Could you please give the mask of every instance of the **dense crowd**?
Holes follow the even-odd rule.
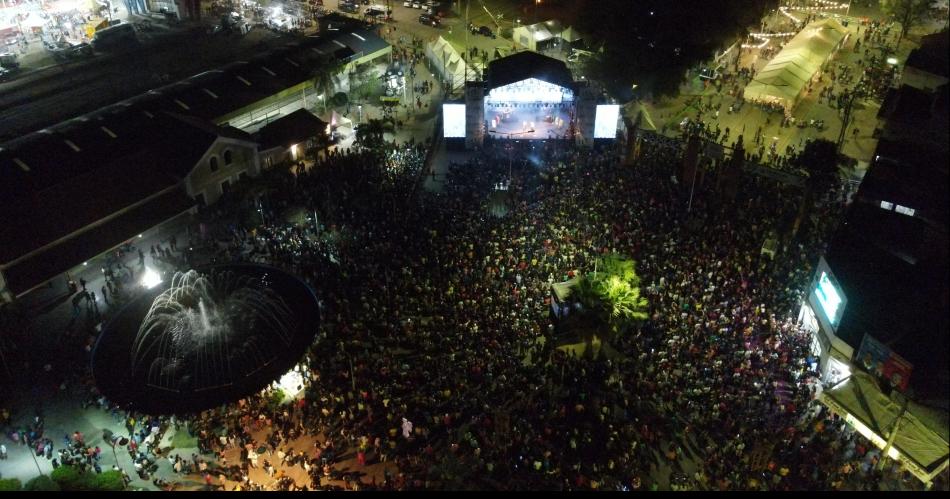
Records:
[[[188,247],[207,248],[215,261],[252,260],[284,267],[303,277],[318,294],[323,320],[316,341],[298,367],[305,385],[301,399],[280,406],[271,390],[185,420],[127,414],[128,451],[149,458],[139,476],[157,459],[167,459],[180,475],[199,474],[210,488],[308,490],[342,488],[411,490],[441,488],[657,490],[664,483],[675,489],[780,490],[877,487],[874,449],[814,402],[819,383],[806,364],[810,339],[794,322],[812,266],[841,207],[831,195],[774,260],[760,254],[767,235],[784,232],[799,203],[799,190],[767,180],[745,177],[734,201],[698,191],[687,214],[688,189],[670,180],[683,152],[680,140],[646,134],[634,165],[620,166],[616,149],[567,146],[558,142],[487,145],[465,162],[451,165],[441,193],[418,190],[428,147],[420,144],[389,145],[382,151],[337,151],[298,174],[273,175],[261,197],[222,205],[213,218],[230,222],[209,229]],[[571,337],[551,316],[551,284],[591,270],[595,259],[612,251],[634,258],[649,302],[649,318],[628,334],[606,340],[598,356],[555,347]],[[173,425],[198,437],[200,456],[163,455],[155,437]],[[492,216],[487,204],[498,183],[508,181],[506,216]],[[379,462],[383,480],[368,479],[361,469]],[[257,467],[267,472],[266,484],[249,477]],[[301,221],[287,220],[294,208],[308,215]],[[314,442],[307,450],[292,447],[301,440]],[[175,484],[156,478],[154,484],[171,489]],[[355,457],[357,468],[339,465]]]

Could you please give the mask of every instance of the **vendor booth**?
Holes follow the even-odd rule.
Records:
[[[946,469],[950,460],[950,449],[948,445],[948,416],[946,412],[924,406],[908,400],[897,400],[901,397],[896,390],[886,395],[871,375],[858,371],[846,379],[825,390],[819,395],[818,400],[841,417],[851,426],[869,440],[878,448],[886,451],[888,458],[899,461],[905,468],[929,487],[936,476]]]
[[[437,73],[443,81],[447,82],[447,87],[453,89],[462,88],[467,80],[476,79],[480,73],[479,69],[474,68],[461,58],[461,54],[453,45],[440,36],[436,40],[426,45],[426,57],[433,71]]]
[[[848,32],[838,21],[829,18],[810,23],[797,35],[788,42],[784,47],[763,69],[758,72],[744,90],[743,99],[755,102],[779,105],[789,112],[796,106],[808,85],[819,73],[823,65],[843,44]]]

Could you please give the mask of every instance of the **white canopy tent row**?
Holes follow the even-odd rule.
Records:
[[[561,41],[571,44],[579,40],[583,40],[583,36],[570,26],[565,26],[556,20],[550,20],[529,25],[518,26],[513,29],[512,36],[513,41],[520,47],[528,50],[537,51],[552,43],[557,43]]]
[[[849,32],[836,20],[829,18],[810,23],[798,34],[787,43],[783,48],[753,79],[746,87],[743,95],[744,99],[755,102],[779,104],[789,113],[799,101],[804,90],[812,79],[817,75],[825,63],[843,43]]]
[[[841,417],[882,451],[886,448],[888,457],[899,461],[908,470],[929,487],[935,477],[948,467],[950,460],[950,447],[948,443],[948,416],[946,412],[924,406],[911,401],[906,402],[906,408],[892,396],[884,394],[873,377],[861,371],[856,371],[849,377],[822,392],[818,397],[819,401]],[[892,443],[888,449],[888,440]]]
[[[482,68],[467,63],[463,60],[460,52],[440,35],[436,40],[426,44],[426,56],[432,68],[452,89],[463,88],[466,80],[476,80],[481,73]]]

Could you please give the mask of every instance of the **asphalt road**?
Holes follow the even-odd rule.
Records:
[[[16,137],[97,109],[185,77],[237,60],[248,57],[289,40],[287,36],[258,28],[243,36],[212,35],[184,30],[155,31],[143,34],[142,47],[123,54],[98,54],[90,58],[52,66],[25,74],[12,81],[0,84],[0,143]]]
[[[0,144],[26,134],[100,108],[166,84],[236,60],[240,60],[290,40],[289,35],[281,35],[259,27],[244,35],[205,35],[202,30],[157,27],[152,31],[140,34],[144,46],[125,54],[97,54],[90,58],[52,65],[20,75],[11,81],[0,83]],[[441,35],[491,54],[496,46],[511,46],[511,40],[474,35],[465,36],[465,1],[457,11],[450,14],[439,28],[421,24],[418,19],[423,10],[403,6],[403,1],[393,0],[393,20],[384,25],[389,28],[396,28],[397,35],[412,35],[428,42]],[[533,22],[533,11],[526,0],[471,0],[469,7],[469,20],[476,25],[488,25],[498,34],[498,25],[509,26],[522,16],[521,22]],[[538,14],[540,20],[556,14],[557,7],[542,7]],[[336,7],[332,0],[324,4],[332,10]],[[452,2],[443,2],[448,7]]]

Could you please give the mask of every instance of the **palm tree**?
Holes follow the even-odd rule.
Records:
[[[364,123],[358,126],[356,133],[355,143],[364,148],[369,149],[376,149],[383,145],[383,139],[384,127],[382,121],[378,119],[371,119]]]
[[[312,69],[311,74],[314,89],[320,93],[324,113],[326,112],[327,100],[331,97],[335,84],[334,78],[342,70],[343,64],[335,58],[325,56],[320,58],[317,66]]]
[[[584,314],[589,324],[580,331],[589,349],[597,330],[605,330],[611,340],[637,322],[647,319],[648,302],[640,293],[640,279],[635,270],[635,261],[614,253],[596,261],[597,271],[588,274],[582,278],[574,290],[575,296],[584,308]]]

